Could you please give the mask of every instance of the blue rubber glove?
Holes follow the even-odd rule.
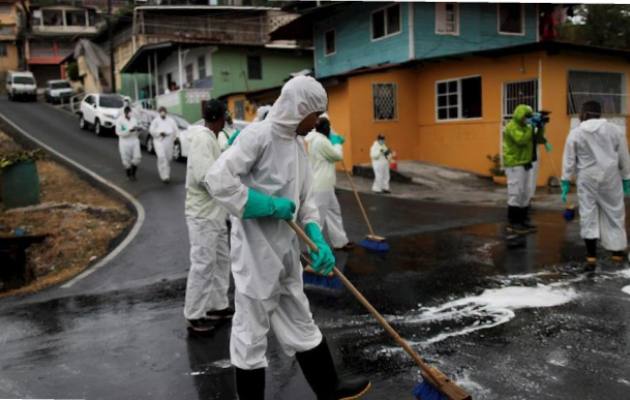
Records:
[[[269,217],[286,220],[291,220],[296,209],[295,203],[291,200],[286,198],[270,196],[259,192],[250,188],[248,191],[248,198],[243,215],[243,219],[249,219]]]
[[[231,146],[241,132],[242,131],[238,130],[232,134],[229,138],[227,143],[228,143],[229,146]]]
[[[552,143],[546,142],[544,146],[545,146],[545,149],[547,153],[551,153],[553,149],[553,146],[550,144]]]
[[[323,275],[327,275],[331,273],[335,265],[336,261],[332,251],[326,242],[318,225],[313,222],[311,222],[305,225],[305,231],[307,235],[318,247],[318,251],[308,250],[312,261],[312,268],[317,272]]]
[[[570,181],[566,180],[562,180],[561,182],[561,186],[562,192],[561,194],[562,202],[565,203],[567,202],[567,196],[570,190]]]
[[[330,133],[330,140],[333,145],[339,144],[342,145],[345,143],[345,138],[342,136]]]
[[[623,187],[624,195],[628,196],[629,194],[630,196],[630,180],[626,179],[624,180],[623,181]]]

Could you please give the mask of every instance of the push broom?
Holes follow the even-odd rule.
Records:
[[[384,237],[375,234],[372,226],[358,192],[351,176],[345,165],[344,161],[342,160],[342,167],[350,183],[351,187],[360,209],[369,231],[369,233],[359,244],[360,246],[372,251],[385,253],[388,252],[390,248]]]
[[[472,396],[436,368],[431,366],[423,360],[421,356],[399,334],[337,267],[334,267],[333,273],[361,304],[369,311],[379,324],[393,339],[414,361],[420,369],[423,380],[414,388],[413,393],[417,400],[472,400]],[[294,221],[287,221],[290,226],[296,233],[308,246],[313,251],[317,252],[318,249],[316,245]]]

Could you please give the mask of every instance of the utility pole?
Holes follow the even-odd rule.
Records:
[[[108,0],[107,22],[108,38],[109,42],[110,64],[110,69],[111,89],[112,93],[116,93],[116,80],[114,52],[113,34],[112,19],[113,19],[112,12],[112,0]]]

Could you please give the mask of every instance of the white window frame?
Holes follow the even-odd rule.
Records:
[[[435,111],[435,119],[436,123],[444,123],[468,121],[479,121],[483,119],[483,79],[482,75],[476,74],[478,75],[471,75],[451,78],[439,80],[435,81],[434,89]],[[470,78],[480,78],[482,83],[481,92],[482,106],[481,115],[480,117],[464,118],[462,116],[462,106],[461,85],[461,81]],[[441,83],[451,82],[452,81],[457,81],[457,90],[458,100],[457,104],[458,118],[452,118],[440,119],[438,111],[439,111],[438,100],[438,85]]]
[[[497,14],[497,31],[499,35],[512,36],[526,36],[526,15],[525,4],[523,3],[520,4],[521,8],[521,27],[522,29],[520,33],[510,32],[505,32],[501,31],[501,19],[500,8],[501,4],[499,2],[496,6]]]
[[[372,99],[372,118],[373,122],[382,123],[394,122],[398,121],[399,117],[398,108],[398,84],[395,82],[371,82],[372,91],[371,95]],[[375,98],[374,93],[374,89],[375,85],[389,85],[393,86],[394,90],[394,115],[392,119],[376,119],[376,116],[374,112],[374,102]]]
[[[402,8],[401,3],[395,3],[397,4],[392,4],[373,10],[370,15],[370,22],[369,20],[370,28],[370,37],[372,42],[378,41],[392,37],[402,33],[402,26],[403,22],[402,17]],[[387,13],[388,9],[398,6],[399,12],[399,27],[398,31],[394,32],[388,32],[387,21]],[[379,11],[384,11],[384,36],[378,38],[374,38],[373,23],[373,15]]]
[[[440,17],[445,18],[446,16],[445,2],[435,2],[435,35],[442,35],[459,36],[460,32],[460,12],[459,3],[451,3],[455,6],[454,12],[455,10],[455,24],[456,30],[453,32],[441,32],[438,30],[438,26],[440,19]],[[442,15],[440,15],[439,9],[442,8]]]
[[[332,56],[336,54],[337,45],[336,44],[336,33],[335,29],[332,29],[325,31],[323,35],[323,44],[324,56],[327,57]],[[329,53],[327,51],[327,42],[326,35],[331,32],[332,32],[334,36],[334,51]]]

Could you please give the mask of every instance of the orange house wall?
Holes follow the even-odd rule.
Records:
[[[417,107],[416,82],[417,74],[414,69],[399,69],[382,72],[350,77],[348,81],[349,88],[350,122],[352,131],[351,154],[353,164],[370,163],[369,151],[378,134],[384,134],[389,147],[396,152],[399,159],[414,159],[414,151],[418,146],[417,125],[415,115]],[[374,121],[373,114],[372,85],[376,83],[397,83],[397,119],[392,121]]]
[[[551,154],[542,154],[538,184],[543,186],[550,175],[560,176],[562,165],[562,155],[565,142],[570,130],[572,116],[567,114],[568,92],[568,74],[570,70],[581,70],[605,72],[617,72],[625,74],[626,93],[630,93],[629,79],[630,75],[630,63],[613,57],[595,56],[580,54],[562,54],[558,55],[543,55],[542,80],[542,101],[543,109],[551,111],[551,121],[546,130],[546,136],[555,148]],[[626,116],[626,135],[628,135],[628,129],[630,122],[628,118],[628,105],[626,100],[624,112]]]
[[[483,175],[489,175],[490,163],[485,156],[500,153],[503,106],[503,87],[504,83],[538,78],[541,89],[541,109],[551,111],[551,122],[547,125],[546,136],[555,149],[549,155],[540,147],[540,170],[537,185],[545,185],[549,176],[558,176],[561,172],[563,147],[570,128],[571,116],[567,114],[568,73],[570,69],[626,73],[626,93],[630,93],[630,64],[618,58],[575,54],[547,55],[545,51],[497,58],[473,57],[425,64],[416,68],[395,69],[349,77],[343,83],[327,88],[329,96],[329,113],[334,130],[346,136],[345,161],[348,166],[369,162],[369,149],[378,133],[384,133],[391,148],[397,152],[399,159],[418,160],[470,171]],[[436,116],[436,81],[478,75],[482,76],[482,117],[478,119],[438,122]],[[372,107],[372,83],[398,83],[397,103],[398,117],[396,121],[374,121]],[[628,114],[628,105],[626,101],[624,114]],[[626,116],[626,123],[630,128],[630,118]]]
[[[417,92],[421,94],[417,109],[418,145],[415,149],[415,158],[419,160],[474,172],[488,176],[491,165],[486,156],[500,153],[502,119],[503,87],[504,82],[536,79],[538,74],[538,57],[524,57],[518,56],[506,58],[467,58],[463,60],[447,61],[428,64],[420,70],[417,85]],[[436,114],[436,81],[466,77],[481,76],[482,82],[482,117],[477,119],[438,121]]]

